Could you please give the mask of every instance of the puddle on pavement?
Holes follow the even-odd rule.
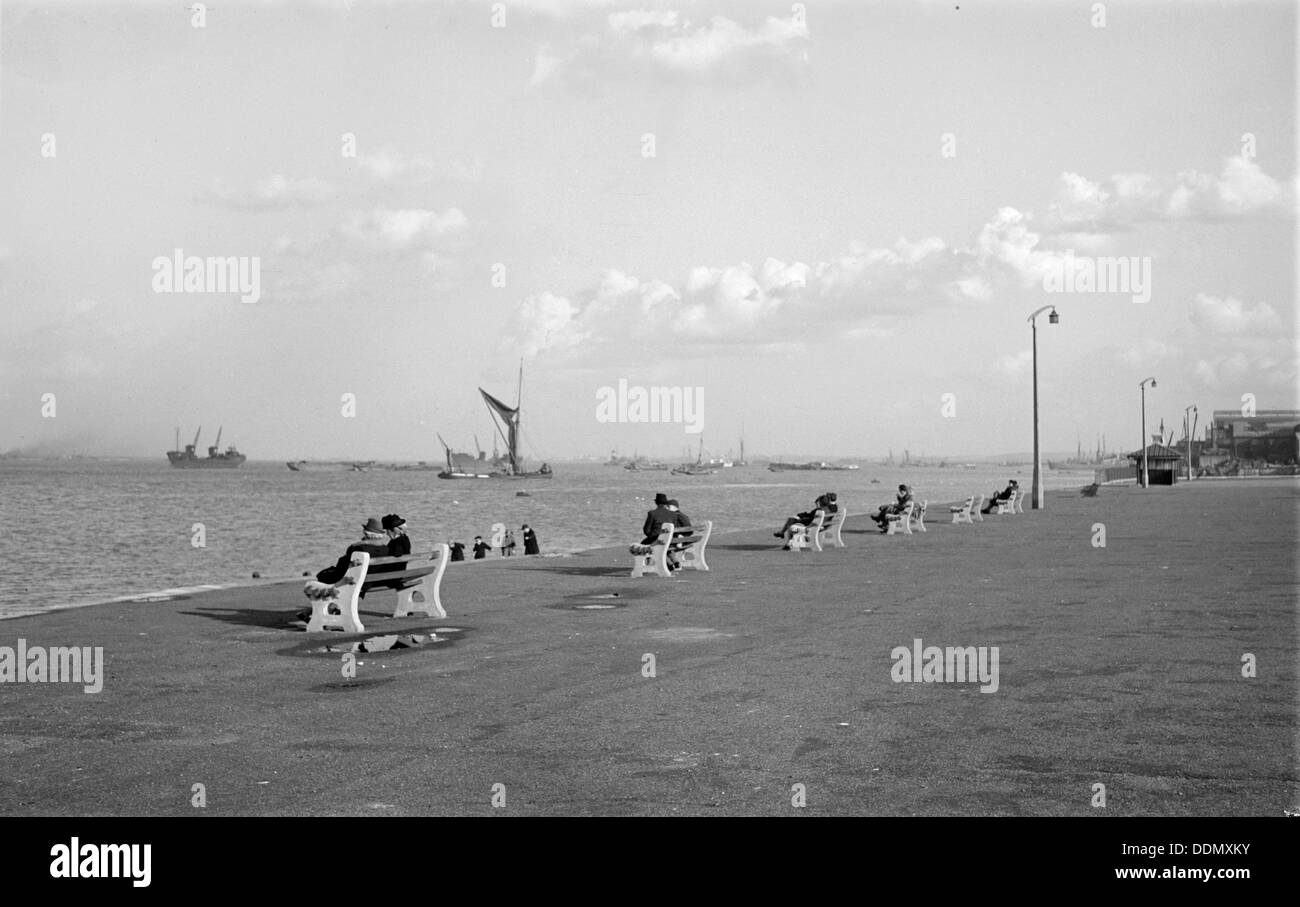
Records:
[[[397,652],[407,650],[432,647],[449,642],[455,635],[463,632],[461,628],[449,627],[438,627],[436,632],[422,633],[372,635],[359,640],[329,644],[308,649],[308,654],[366,654],[384,652]]]
[[[637,596],[622,592],[605,592],[603,593],[586,593],[570,596],[563,601],[548,607],[558,610],[577,610],[590,611],[611,610],[625,607],[629,599]]]

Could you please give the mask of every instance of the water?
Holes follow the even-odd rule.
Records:
[[[556,476],[548,480],[445,481],[428,471],[290,471],[281,463],[251,462],[232,470],[179,470],[155,460],[0,461],[0,617],[94,603],[176,587],[249,583],[255,570],[264,579],[289,579],[331,565],[359,535],[363,519],[395,512],[406,518],[415,551],[453,538],[469,545],[477,534],[490,541],[492,524],[499,521],[515,531],[518,555],[523,551],[521,524],[528,523],[537,531],[543,554],[560,554],[636,541],[655,492],[665,491],[697,522],[712,518],[716,531],[779,526],[785,516],[806,509],[820,492],[833,490],[854,514],[890,501],[899,482],[913,484],[918,499],[930,499],[935,520],[947,517],[933,508],[978,492],[990,493],[1014,475],[1028,490],[1031,467],[907,468],[868,465],[849,472],[770,472],[763,465],[726,469],[711,477],[674,476],[666,472],[635,472],[594,464],[555,463]],[[1090,483],[1091,471],[1044,472],[1048,490]],[[203,524],[205,547],[194,546],[195,524]]]

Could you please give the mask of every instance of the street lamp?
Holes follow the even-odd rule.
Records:
[[[1033,359],[1033,416],[1034,438],[1034,462],[1031,495],[1031,509],[1040,510],[1044,508],[1044,492],[1042,480],[1039,438],[1038,401],[1036,338],[1036,317],[1050,308],[1049,324],[1059,324],[1059,317],[1054,306],[1041,306],[1026,319],[1031,324]]]
[[[1194,429],[1192,420],[1188,414],[1197,415],[1197,408],[1195,403],[1185,408],[1185,428],[1187,440],[1187,455],[1188,477],[1189,482],[1193,479],[1192,456],[1192,433]]]
[[[1148,487],[1148,458],[1147,454],[1148,444],[1145,423],[1145,391],[1148,381],[1153,389],[1157,387],[1155,377],[1148,377],[1141,382],[1140,386],[1142,394],[1142,469],[1141,484],[1143,488]]]

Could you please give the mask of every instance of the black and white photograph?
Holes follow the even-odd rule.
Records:
[[[1297,567],[1300,439],[1297,320],[1297,23],[1295,0],[499,0],[2,0],[0,41],[0,817],[59,822],[39,876],[149,882],[144,837],[114,839],[108,822],[185,817],[605,817],[1120,818],[1121,845],[1079,861],[1095,877],[1205,881],[1224,893],[1251,876],[1250,840],[1235,834],[1147,835],[1127,819],[1228,820],[1300,817]]]

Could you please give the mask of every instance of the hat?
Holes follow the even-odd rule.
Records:
[[[378,518],[371,516],[363,525],[363,532],[383,533],[386,528]]]
[[[398,515],[394,514],[389,514],[383,517],[382,523],[383,529],[387,530],[399,528],[406,525],[406,521]]]
[[[667,496],[663,493],[657,493],[655,497],[654,502],[657,506],[662,506],[667,504],[668,500]]]
[[[675,499],[670,499],[666,501],[666,506],[680,507],[679,502]]]

